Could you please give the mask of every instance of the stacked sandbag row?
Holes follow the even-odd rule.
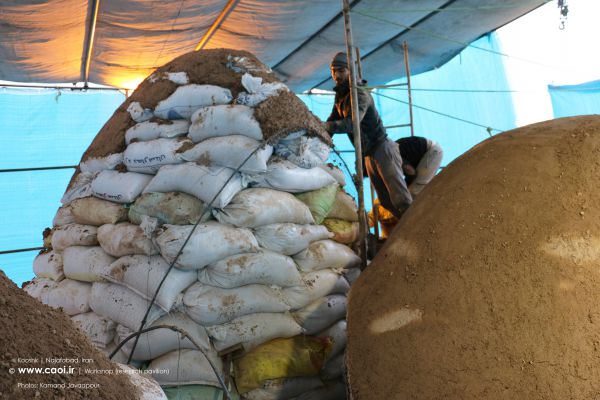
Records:
[[[80,173],[66,192],[47,241],[51,249],[34,260],[35,280],[25,289],[46,304],[65,310],[98,347],[109,351],[139,328],[144,315],[150,306],[146,326],[170,325],[186,331],[187,336],[161,328],[141,335],[132,359],[155,371],[169,371],[153,375],[162,386],[193,386],[202,393],[219,385],[206,357],[222,372],[223,365],[218,353],[241,345],[245,354],[235,361],[234,376],[240,394],[247,399],[312,398],[341,398],[346,395],[341,378],[345,340],[346,294],[361,262],[348,246],[356,237],[356,208],[353,200],[340,189],[344,175],[325,163],[330,149],[318,137],[308,137],[304,130],[266,141],[253,109],[265,99],[287,89],[281,84],[262,84],[260,78],[240,73],[242,86],[247,90],[234,97],[229,89],[213,85],[188,84],[185,72],[153,78],[168,79],[181,85],[152,110],[132,101],[127,110],[136,123],[125,132],[126,151],[99,158],[87,159],[80,164]],[[296,363],[298,350],[313,363],[261,373],[261,365],[276,359],[269,354],[276,352],[280,363]],[[149,303],[172,262],[175,268],[170,271],[151,308]],[[123,346],[118,359],[126,359],[133,349],[133,339]]]

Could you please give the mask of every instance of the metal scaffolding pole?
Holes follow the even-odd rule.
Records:
[[[364,199],[363,178],[363,170],[361,136],[359,116],[359,111],[357,81],[357,69],[355,61],[355,48],[353,40],[350,17],[350,7],[349,0],[342,0],[346,43],[346,48],[350,77],[350,90],[352,113],[352,120],[354,143],[356,158],[356,183],[358,198],[359,236],[358,245],[359,255],[362,261],[362,269],[366,268],[367,259],[366,242],[366,234],[367,230]]]
[[[409,111],[410,123],[409,123],[411,131],[411,136],[414,136],[414,125],[413,121],[412,100],[411,87],[409,62],[408,45],[406,41],[403,43],[404,59],[406,72],[407,82],[408,93]]]

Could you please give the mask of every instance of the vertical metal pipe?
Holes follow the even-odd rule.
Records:
[[[379,239],[379,220],[378,209],[375,205],[375,193],[373,184],[371,182],[370,187],[371,199],[373,219],[374,230],[374,234],[377,239]],[[360,55],[360,51],[358,47],[356,47],[356,64],[357,68],[358,78],[361,82],[363,80],[361,59]]]
[[[364,200],[362,151],[359,112],[356,65],[354,59],[354,47],[350,17],[350,9],[349,0],[342,0],[346,43],[346,48],[350,77],[350,90],[352,113],[352,121],[356,162],[356,184],[358,195],[359,231],[358,248],[362,263],[362,269],[366,268],[367,255],[366,248],[366,233],[367,229]]]
[[[412,110],[412,97],[411,90],[410,75],[410,71],[408,55],[408,46],[406,41],[403,42],[404,57],[406,73],[407,81],[407,88],[408,96],[409,110],[410,122],[411,136],[414,136],[413,111]]]
[[[355,48],[356,54],[356,60],[357,72],[358,80],[362,81],[363,77],[362,72],[362,66],[361,62],[360,51],[358,47]]]

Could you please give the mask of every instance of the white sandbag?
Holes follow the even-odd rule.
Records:
[[[346,183],[346,181],[344,173],[339,167],[331,163],[326,163],[328,164],[320,164],[318,167],[329,173],[338,183],[341,187],[345,187]]]
[[[347,299],[342,295],[331,295],[318,299],[307,306],[297,311],[292,314],[297,323],[301,325],[307,335],[313,335],[331,325],[335,322],[341,319],[345,319]]]
[[[289,400],[346,400],[346,386],[340,379],[332,381],[326,382],[324,387],[311,390]]]
[[[293,255],[307,248],[311,242],[329,238],[333,235],[328,231],[326,227],[319,225],[300,225],[288,223],[276,223],[255,228],[254,231],[255,236],[260,246],[279,253],[287,255]]]
[[[148,79],[149,82],[154,83],[161,80],[169,80],[177,84],[181,85],[185,85],[189,84],[189,78],[186,72],[182,71],[183,72],[156,72],[149,76]]]
[[[81,282],[69,279],[61,280],[56,287],[50,289],[47,293],[46,304],[51,307],[56,308],[62,308],[63,311],[70,316],[83,313],[90,311],[90,296],[92,285],[89,283]]]
[[[100,173],[92,182],[91,186],[93,195],[99,198],[112,201],[119,203],[130,203],[135,200],[152,179],[151,175],[132,172],[128,172],[124,173],[116,171],[106,171]]]
[[[134,255],[132,256],[124,256],[113,262],[106,270],[103,276],[106,280],[125,286],[137,294],[148,300],[152,299],[161,281],[169,268],[169,264],[160,256],[154,256]],[[196,281],[197,276],[195,271],[184,271],[173,268],[163,283],[154,303],[167,312],[171,310],[175,304],[179,295]]]
[[[249,252],[257,252],[258,244],[252,232],[246,229],[229,226],[211,221],[204,223],[198,224],[184,249],[177,261],[176,266],[183,269],[201,269],[207,265],[229,256]],[[166,224],[158,231],[155,241],[163,257],[170,263],[175,258],[194,227],[190,225],[179,226]]]
[[[100,199],[96,197],[91,196],[74,200],[70,205],[71,212],[76,223],[81,224],[99,226],[105,224],[113,224],[118,222],[127,220],[127,210],[123,205],[109,201]]]
[[[329,337],[333,342],[331,350],[328,359],[330,359],[340,353],[343,352],[346,347],[347,343],[347,323],[345,319],[338,321],[331,326],[320,332],[315,336],[324,337]]]
[[[254,139],[240,135],[229,135],[227,136],[210,138],[202,141],[197,144],[192,148],[180,154],[181,159],[188,161],[194,161],[207,166],[214,165],[237,169],[241,172],[248,173],[258,173],[267,171],[267,162],[273,151],[273,147],[265,143],[261,143]]]
[[[61,251],[70,246],[93,246],[98,245],[97,236],[97,227],[89,225],[73,224],[70,224],[58,227],[53,230],[52,239],[52,247],[54,250]]]
[[[52,251],[40,254],[34,259],[33,266],[33,271],[38,278],[47,278],[56,281],[62,280],[65,276],[63,270],[63,262],[62,255],[57,253],[54,250]]]
[[[122,152],[120,153],[111,154],[104,157],[91,157],[85,160],[80,162],[79,167],[81,172],[86,173],[95,173],[100,172],[104,170],[114,170],[117,166],[123,162],[124,156]]]
[[[251,314],[239,317],[226,324],[210,326],[206,328],[209,336],[213,338],[213,343],[216,350],[220,351],[227,348],[241,343],[246,351],[248,351],[274,338],[288,338],[301,334],[303,330],[288,313],[264,313],[260,314]]]
[[[154,244],[150,238],[146,236],[143,230],[140,226],[126,222],[115,224],[106,224],[99,227],[97,232],[98,242],[105,252],[113,256],[118,257],[136,254],[149,255],[147,256],[158,254],[158,249]]]
[[[269,162],[266,173],[259,175],[252,175],[246,174],[245,177],[251,187],[266,187],[292,193],[298,193],[316,190],[337,182],[331,175],[322,169],[317,167],[308,169],[299,167],[288,160],[273,157]]]
[[[319,373],[320,377],[324,380],[332,380],[341,377],[343,373],[344,367],[344,353],[342,352],[328,360]]]
[[[194,112],[200,108],[215,105],[229,104],[232,100],[232,96],[230,90],[219,86],[190,84],[185,86],[178,87],[175,92],[166,99],[159,102],[154,111],[154,115],[160,118],[174,120],[185,119],[189,120]],[[190,134],[192,129],[190,126]]]
[[[244,315],[260,313],[273,313],[289,311],[290,307],[286,303],[279,290],[263,285],[248,285],[236,288],[226,289],[209,286],[202,283],[196,283],[186,290],[183,299],[186,314],[196,322],[204,326],[208,326],[225,323]]]
[[[91,312],[82,314],[76,315],[70,318],[74,323],[88,338],[94,344],[99,347],[105,347],[112,342],[115,336],[115,329],[117,325],[115,322]]]
[[[323,387],[323,383],[319,377],[313,377],[299,377],[268,380],[264,381],[260,388],[254,389],[243,394],[246,400],[287,400],[308,391]]]
[[[173,138],[187,134],[190,124],[190,122],[186,120],[179,120],[173,121],[165,120],[163,121],[146,121],[135,125],[127,130],[125,136],[126,145],[128,145],[133,141],[148,141],[160,138]]]
[[[254,253],[244,253],[228,257],[211,264],[207,267],[198,271],[198,280],[203,283],[212,286],[226,288],[233,288],[251,284],[274,285],[281,287],[299,286],[303,284],[302,278],[293,259],[289,257],[264,249]]]
[[[331,240],[321,240],[312,243],[304,250],[293,256],[293,258],[302,272],[309,272],[321,269],[351,268],[360,267],[361,260],[349,247]]]
[[[60,200],[62,205],[65,206],[69,205],[72,201],[79,198],[88,197],[92,195],[92,188],[91,184],[97,175],[96,173],[85,173],[81,172],[76,175],[73,182],[69,187]]]
[[[345,295],[349,292],[350,288],[350,284],[349,283],[343,276],[339,276],[338,280],[337,280],[335,285],[332,289],[329,294],[340,294]]]
[[[289,90],[286,85],[280,82],[266,83],[262,83],[262,78],[253,76],[245,72],[241,79],[242,85],[246,90],[246,92],[240,92],[237,97],[235,103],[245,105],[251,107],[255,107],[271,96],[277,95],[280,91],[285,90],[285,91]]]
[[[344,270],[343,276],[346,278],[350,285],[353,285],[354,283],[358,278],[360,276],[361,272],[360,268],[352,268],[345,271]]]
[[[76,222],[69,204],[66,206],[61,206],[57,211],[53,219],[53,227],[56,227],[74,223]]]
[[[57,286],[59,282],[46,278],[36,278],[26,284],[23,288],[24,291],[34,298],[45,304],[47,303],[47,296],[49,291]]]
[[[211,217],[210,212],[204,213],[205,207],[202,201],[193,196],[179,192],[168,192],[166,193],[154,192],[142,194],[129,208],[129,220],[135,224],[141,224],[143,216],[153,217],[157,219],[159,224],[169,224],[180,225],[195,224],[201,217],[204,214],[206,220]]]
[[[189,139],[181,139],[183,138],[171,139],[160,138],[149,141],[142,141],[129,144],[124,153],[124,163],[128,171],[149,174],[155,174],[161,166],[165,165],[182,163],[183,161],[177,151],[181,148],[192,143]]]
[[[210,206],[220,208],[225,207],[237,193],[245,187],[240,174],[231,169],[223,167],[210,167],[202,166],[192,162],[175,165],[168,165],[161,167],[157,174],[148,185],[143,193],[154,192],[183,192],[195,196],[207,204],[212,201]]]
[[[233,135],[243,135],[259,141],[263,139],[262,131],[258,122],[254,117],[254,109],[243,105],[218,105],[216,106],[199,108],[191,117],[192,123],[189,129],[189,136],[195,143],[213,137]]]
[[[168,398],[158,383],[149,376],[147,372],[142,372],[138,369],[134,369],[123,363],[116,365],[124,371],[124,373],[131,384],[136,389],[138,400],[168,400]]]
[[[131,102],[128,107],[127,110],[134,121],[139,123],[153,119],[154,115],[151,109],[144,109],[139,102]]]
[[[150,302],[123,286],[111,283],[95,282],[92,286],[90,301],[90,308],[97,314],[105,317],[129,328],[133,330],[139,329],[142,321]],[[152,305],[151,309],[146,322],[146,326],[148,326],[161,317],[164,313],[158,306]]]
[[[287,302],[292,308],[292,310],[297,310],[306,306],[312,302],[329,294],[335,286],[340,275],[335,271],[330,269],[325,269],[308,273],[303,275],[304,285],[295,287],[285,288],[282,290]]]
[[[187,349],[183,349],[170,352],[153,360],[147,368],[151,371],[157,371],[163,373],[151,373],[151,376],[162,386],[169,386],[190,385],[194,384],[221,387],[217,378],[207,358],[208,357],[219,374],[223,375],[223,365],[221,360],[218,356],[215,351],[202,351]]]
[[[192,321],[188,316],[181,312],[174,312],[163,316],[151,324],[152,327],[162,325],[173,326],[185,331],[189,335],[184,337],[181,333],[165,328],[157,329],[141,334],[132,357],[135,360],[141,360],[145,361],[154,359],[171,351],[179,349],[197,349],[189,337],[203,350],[211,350],[211,345],[209,339],[204,327],[201,326]],[[116,329],[117,339],[120,343],[135,331],[119,324]],[[131,339],[123,345],[122,349],[125,354],[130,354],[135,339]]]
[[[310,224],[314,224],[314,220],[308,207],[294,196],[288,193],[265,188],[253,188],[243,190],[236,195],[227,206],[221,209],[214,210],[213,213],[216,219],[223,223],[231,224],[240,227],[251,227],[251,228],[278,223]]]
[[[348,194],[341,190],[336,193],[336,199],[332,208],[326,218],[331,218],[338,219],[355,222],[358,221],[358,209],[356,203],[352,197]]]
[[[105,280],[103,277],[111,263],[115,261],[115,258],[106,253],[100,246],[70,246],[63,251],[63,268],[65,276],[68,278],[86,282],[101,282]]]
[[[330,151],[330,146],[325,143],[319,138],[306,136],[306,131],[301,131],[290,134],[278,142],[274,148],[274,154],[302,168],[313,168],[323,164],[327,161]]]

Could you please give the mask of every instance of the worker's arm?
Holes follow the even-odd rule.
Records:
[[[351,116],[344,118],[340,118],[338,113],[338,118],[335,120],[328,119],[328,122],[326,122],[326,130],[330,133],[353,133],[353,127],[352,120]],[[369,107],[372,103],[372,99],[368,93],[362,89],[358,89],[359,117],[359,124],[361,123]]]

